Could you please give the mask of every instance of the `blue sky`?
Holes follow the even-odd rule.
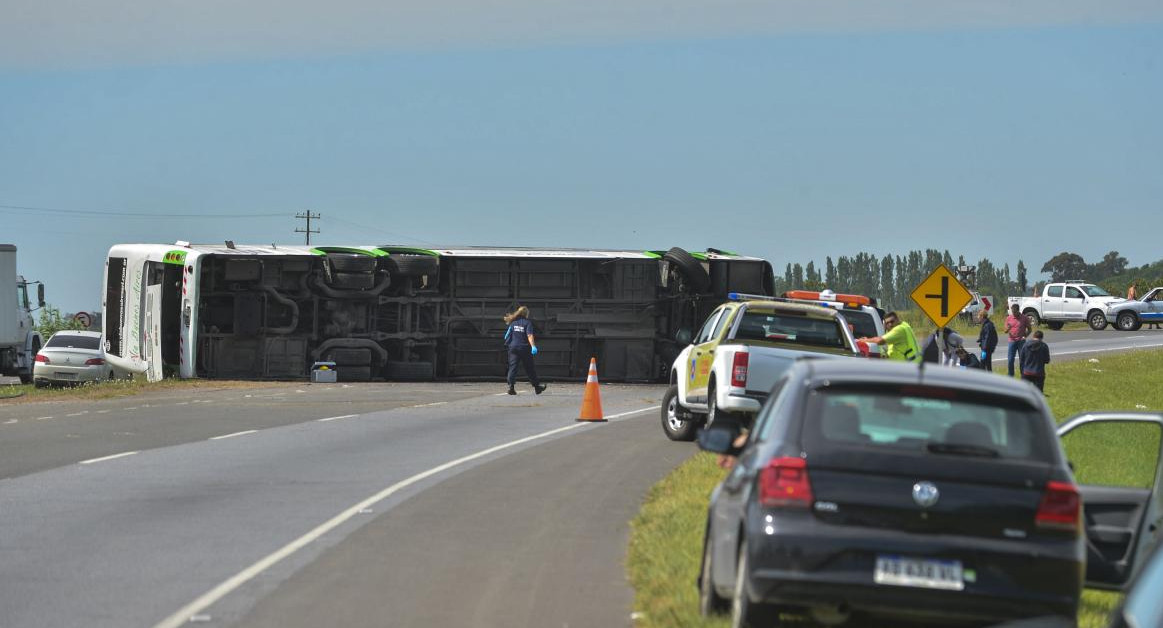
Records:
[[[295,212],[320,212],[318,243],[514,245],[649,249],[717,247],[769,258],[776,267],[867,251],[880,255],[929,248],[1033,268],[1066,249],[1094,262],[1114,248],[1136,265],[1162,259],[1163,139],[1163,7],[1143,2],[1084,3],[728,2],[709,12],[698,2],[645,0],[634,10],[603,0],[584,5],[499,0],[488,15],[474,3],[438,2],[458,17],[406,2],[338,1],[326,16],[293,1],[278,21],[264,18],[262,1],[232,12],[219,0],[195,16],[187,4],[110,2],[103,17],[79,0],[57,3],[14,0],[18,18],[0,27],[0,239],[19,245],[21,274],[47,282],[49,302],[66,311],[99,309],[103,253],[117,242],[303,242]]]

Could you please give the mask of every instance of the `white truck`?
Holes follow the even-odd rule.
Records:
[[[1107,309],[1121,303],[1126,302],[1124,298],[1113,296],[1098,286],[1078,280],[1045,284],[1040,296],[1026,297],[1008,297],[1007,312],[1016,303],[1021,312],[1030,318],[1034,324],[1044,324],[1051,329],[1058,330],[1067,322],[1086,321],[1093,330],[1102,330],[1108,326]]]
[[[664,431],[670,440],[694,440],[700,426],[725,419],[734,420],[746,419],[758,412],[773,385],[795,360],[807,356],[832,358],[868,354],[867,348],[859,348],[841,310],[786,299],[738,300],[740,295],[728,295],[732,300],[715,309],[694,338],[688,329],[681,330],[675,339],[686,346],[671,365],[668,388],[661,403],[661,420]]]
[[[34,324],[28,290],[29,283],[16,273],[16,246],[11,244],[0,244],[0,376],[17,376],[24,383],[31,382],[35,357],[42,344],[42,339]],[[38,284],[37,302],[39,308],[44,306],[44,284]]]

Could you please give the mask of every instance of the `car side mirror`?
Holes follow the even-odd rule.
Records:
[[[680,328],[674,337],[677,343],[683,346],[690,345],[693,338],[693,333],[691,329],[687,328]]]
[[[38,284],[37,289],[38,307],[44,308],[45,304],[45,287],[43,283],[42,284]]]
[[[742,447],[737,447],[733,444],[740,432],[735,426],[717,426],[713,425],[699,431],[697,443],[701,450],[721,454],[737,456],[741,451]]]

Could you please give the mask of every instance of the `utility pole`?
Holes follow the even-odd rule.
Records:
[[[306,219],[306,229],[295,228],[295,233],[305,233],[305,244],[309,246],[311,243],[311,233],[320,233],[319,229],[311,230],[311,223],[312,219],[321,219],[321,214],[313,214],[310,210],[298,213],[294,216],[298,219]]]

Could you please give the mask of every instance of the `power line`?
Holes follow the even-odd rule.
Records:
[[[64,214],[79,215],[129,217],[166,218],[259,218],[284,217],[285,213],[241,214],[236,213],[226,214],[179,214],[159,212],[133,212],[51,208],[0,204],[0,213],[13,213],[19,211],[33,211]]]

